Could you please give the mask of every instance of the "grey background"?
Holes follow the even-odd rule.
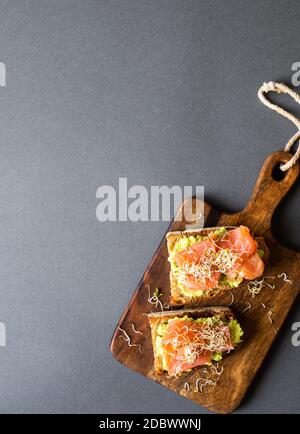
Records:
[[[205,185],[206,198],[216,204],[236,211],[245,205],[263,161],[269,153],[282,148],[294,131],[293,126],[261,105],[256,96],[258,88],[264,81],[279,80],[291,81],[291,64],[299,60],[299,33],[300,9],[298,1],[141,1],[91,1],[2,1],[0,9],[0,60],[7,66],[7,86],[0,89],[0,197],[1,203],[0,320],[7,326],[7,348],[0,348],[0,412],[111,412],[141,412],[200,413],[204,410],[123,367],[113,360],[109,352],[109,342],[117,321],[166,229],[168,223],[99,223],[95,217],[97,187],[103,184],[117,186],[119,176],[127,176],[129,184],[156,185]],[[291,345],[291,324],[300,319],[300,309],[295,307],[254,385],[238,412],[299,412],[299,377],[300,349]],[[275,234],[286,244],[300,249],[299,217],[300,213],[300,183],[277,213],[274,225]],[[300,115],[300,110],[283,97],[278,99]]]

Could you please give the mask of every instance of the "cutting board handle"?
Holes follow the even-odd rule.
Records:
[[[285,172],[281,171],[280,165],[289,161],[292,156],[289,152],[277,152],[268,156],[261,170],[251,197],[246,207],[241,211],[237,213],[229,215],[227,214],[222,216],[221,223],[226,224],[228,220],[232,224],[243,224],[247,226],[257,235],[263,235],[271,229],[271,221],[275,210],[279,204],[296,180],[299,174],[299,163],[297,162],[292,168]]]

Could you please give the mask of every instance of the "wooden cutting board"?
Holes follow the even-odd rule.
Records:
[[[234,301],[231,306],[240,322],[245,333],[242,343],[238,350],[227,356],[219,363],[219,372],[223,371],[219,377],[203,366],[177,378],[169,378],[166,374],[156,375],[153,370],[153,356],[147,312],[161,310],[148,302],[148,290],[152,294],[156,287],[164,293],[160,300],[166,305],[169,301],[169,264],[165,236],[158,248],[120,320],[112,338],[111,349],[113,356],[121,363],[135,371],[214,412],[229,413],[237,408],[266,356],[298,294],[300,278],[300,254],[282,245],[273,237],[271,229],[271,220],[276,207],[294,183],[299,173],[299,165],[297,164],[285,174],[284,179],[276,179],[276,174],[281,172],[278,168],[280,163],[288,161],[292,155],[285,152],[277,152],[269,156],[263,166],[248,205],[240,212],[232,214],[217,210],[207,203],[204,204],[204,219],[206,227],[243,224],[249,227],[255,236],[264,236],[270,250],[270,261],[264,273],[265,283],[260,293],[253,297],[245,283],[238,288],[232,290]],[[228,293],[212,300],[211,305],[229,305],[232,301],[232,295]],[[168,231],[186,229],[187,222],[173,220]],[[131,343],[142,346],[129,347],[122,337],[123,333],[118,327],[122,328],[131,337]],[[195,208],[197,198],[190,198],[181,205],[186,209]],[[211,379],[217,385],[207,385],[200,390],[205,378]],[[197,225],[197,221],[187,223],[189,228]],[[285,272],[287,277],[292,283],[285,281],[285,276],[277,277]],[[143,335],[133,332],[132,324]]]

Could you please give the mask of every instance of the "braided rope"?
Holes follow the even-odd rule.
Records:
[[[300,137],[300,120],[290,113],[279,106],[270,102],[265,96],[268,92],[272,92],[289,94],[296,102],[300,104],[300,96],[295,92],[283,83],[272,82],[265,83],[261,86],[258,92],[258,96],[261,102],[269,108],[275,111],[281,115],[285,117],[295,124],[298,130],[291,138],[286,145],[284,151],[289,152],[294,144]],[[296,163],[300,156],[300,140],[297,150],[291,159],[286,163],[280,166],[282,171],[286,171],[292,167]]]

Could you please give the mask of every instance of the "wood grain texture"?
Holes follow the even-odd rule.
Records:
[[[240,212],[231,214],[213,209],[208,203],[204,205],[204,215],[205,226],[238,225],[242,224],[248,226],[255,236],[264,236],[270,251],[270,260],[263,277],[274,276],[268,282],[276,287],[265,286],[254,299],[247,289],[247,283],[242,284],[239,288],[233,289],[234,301],[232,307],[245,332],[243,342],[239,349],[223,359],[220,364],[224,369],[216,386],[207,386],[201,394],[195,390],[196,381],[200,377],[205,377],[204,368],[199,368],[184,374],[178,378],[170,378],[165,374],[155,375],[153,368],[153,356],[149,323],[146,313],[159,310],[148,302],[148,290],[152,293],[157,286],[164,294],[161,301],[167,304],[169,300],[169,264],[167,260],[167,249],[164,237],[122,316],[113,336],[111,344],[112,354],[119,362],[214,412],[227,413],[234,411],[240,404],[248,388],[266,356],[299,292],[300,272],[300,254],[282,245],[272,236],[271,221],[277,206],[292,186],[299,174],[299,165],[297,164],[287,172],[285,178],[277,182],[273,177],[273,168],[280,163],[288,161],[290,155],[285,152],[277,152],[269,156],[263,166],[248,205]],[[210,300],[210,305],[228,305],[231,301],[231,294],[227,293]],[[131,338],[132,343],[141,344],[142,352],[136,347],[129,347],[121,337],[122,333],[118,328],[124,329]],[[187,226],[186,221],[174,221],[168,230],[185,230]],[[185,200],[181,207],[195,208],[197,198]],[[277,276],[284,272],[293,279],[293,283],[286,282]],[[133,333],[132,324],[144,334]],[[243,313],[249,302],[252,308]],[[185,382],[190,385],[189,391],[184,388]],[[188,226],[188,228],[198,225],[196,221]],[[268,316],[271,310],[272,324]]]

